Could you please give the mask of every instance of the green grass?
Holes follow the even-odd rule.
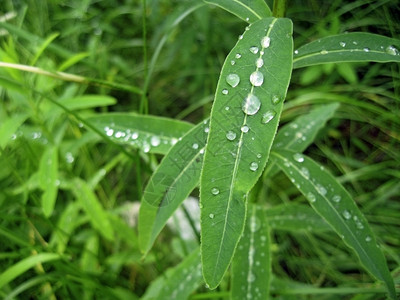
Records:
[[[244,191],[252,204],[248,209],[245,233],[231,267],[212,270],[216,265],[203,257],[205,279],[214,290],[208,288],[200,271],[199,191],[202,162],[201,150],[212,151],[206,144],[208,123],[202,123],[211,116],[211,123],[223,119],[211,110],[216,92],[215,107],[219,106],[226,74],[237,70],[224,62],[248,24],[233,14],[200,1],[145,0],[141,1],[18,1],[4,0],[0,11],[0,299],[161,299],[167,294],[183,299],[238,299],[242,297],[238,283],[247,280],[259,252],[250,258],[250,245],[261,245],[262,239],[255,238],[257,230],[270,234],[269,243],[260,247],[271,254],[262,264],[271,274],[260,276],[271,284],[262,286],[272,299],[385,299],[387,291],[373,267],[384,268],[385,259],[398,293],[400,277],[400,64],[371,62],[388,60],[383,52],[376,57],[362,57],[355,62],[317,64],[306,68],[294,65],[277,132],[265,173],[260,165],[254,180],[244,174],[240,184],[232,190]],[[397,1],[335,1],[323,4],[318,0],[289,1],[285,16],[293,21],[294,50],[317,39],[350,32],[379,34],[399,41],[400,24],[397,19],[400,8]],[[332,214],[314,206],[306,190],[299,189],[291,182],[302,180],[301,166],[290,151],[303,152],[308,169],[320,178],[329,178],[314,165],[321,165],[333,175],[332,180],[349,200],[347,210],[352,210],[375,237],[379,248],[369,249],[378,259],[369,265],[359,254],[361,250],[345,236],[344,241],[339,235],[350,228],[330,227]],[[306,142],[298,148],[283,146],[296,139],[293,123],[313,112],[318,114],[321,122],[306,135]],[[187,220],[185,232],[193,233],[189,239],[172,225],[165,226],[167,219],[188,195],[195,198],[194,208],[185,200],[184,210],[173,221]],[[204,221],[210,218],[211,209],[202,207]],[[285,164],[285,156],[297,171],[293,175]],[[213,177],[214,171],[203,171],[203,181]],[[220,272],[218,279],[207,279],[210,271]],[[211,245],[201,253],[206,256],[216,238],[211,235]],[[220,166],[218,172],[230,175],[231,171]],[[273,131],[262,142],[273,142]],[[257,282],[247,289],[254,293]],[[220,142],[215,148],[231,146]],[[318,181],[313,184],[318,195]],[[303,60],[308,66],[316,62]],[[140,213],[137,206],[144,200]],[[248,274],[237,273],[243,268]],[[272,1],[266,1],[272,10]]]

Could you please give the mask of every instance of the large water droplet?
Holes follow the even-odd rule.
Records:
[[[351,218],[351,214],[348,210],[344,210],[342,214],[344,218],[344,219],[349,220]]]
[[[258,58],[256,61],[256,64],[257,68],[261,68],[264,64],[264,62],[262,58]]]
[[[241,131],[244,133],[247,133],[249,131],[249,127],[246,125],[245,125],[241,127]]]
[[[261,86],[263,83],[264,78],[263,74],[259,71],[258,70],[254,72],[250,75],[250,82],[255,86]]]
[[[274,110],[269,110],[263,114],[261,122],[264,124],[267,124],[268,123],[275,117],[276,113]]]
[[[296,161],[301,163],[304,162],[304,157],[303,155],[299,153],[295,153],[293,156],[293,159]]]
[[[232,131],[228,131],[226,134],[226,138],[231,141],[233,141],[236,137],[236,133]]]
[[[250,170],[254,172],[258,169],[258,163],[254,162],[253,161],[250,165]]]
[[[251,51],[253,54],[257,54],[259,50],[259,48],[255,46],[251,47],[250,47],[249,51],[250,49],[250,53]]]
[[[262,38],[261,43],[261,44],[263,48],[268,48],[270,45],[270,39],[271,41],[270,37],[266,36]]]
[[[214,195],[218,195],[220,191],[219,190],[219,189],[215,187],[211,189],[211,193]]]
[[[230,86],[235,87],[239,84],[240,80],[240,77],[236,74],[229,74],[228,76],[227,74],[226,81]]]
[[[259,110],[261,105],[259,98],[252,94],[250,94],[243,100],[242,107],[243,112],[247,114],[248,115],[252,115],[256,114]]]
[[[390,54],[391,55],[399,55],[399,51],[395,46],[391,45],[389,46],[385,49],[386,53]]]
[[[159,137],[157,136],[153,136],[152,138],[151,136],[150,144],[155,147],[156,147],[161,144],[159,143],[161,142]]]

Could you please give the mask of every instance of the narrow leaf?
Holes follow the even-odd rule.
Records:
[[[269,284],[271,276],[270,241],[268,224],[263,209],[254,205],[250,205],[248,212],[248,216],[245,229],[242,238],[241,238],[232,263],[231,300],[253,299],[267,299],[269,294]]]
[[[198,184],[199,180],[204,150],[208,129],[208,121],[204,121],[188,132],[180,141],[175,144],[164,158],[150,179],[144,191],[139,214],[139,239],[141,251],[147,253],[153,245],[154,241],[169,219],[182,202]]]
[[[298,68],[319,64],[345,62],[362,62],[366,61],[381,62],[400,62],[400,40],[394,39],[379,35],[368,33],[346,33],[327,37],[319,39],[304,45],[294,52],[293,67]]]
[[[39,182],[40,186],[44,193],[42,195],[41,200],[42,209],[45,216],[48,217],[52,214],[56,200],[58,192],[58,187],[59,183],[58,178],[58,148],[54,146],[50,146],[46,148],[46,149],[41,158],[39,169]]]
[[[39,253],[41,254],[31,256],[24,259],[20,261],[6,270],[0,273],[0,288],[1,288],[31,268],[35,266],[40,263],[43,263],[58,259],[60,259],[60,255],[53,253]]]
[[[251,24],[226,59],[221,73],[211,114],[210,128],[201,178],[201,219],[203,275],[210,288],[215,288],[221,280],[230,263],[245,223],[247,194],[260,176],[265,166],[277,128],[292,70],[292,22],[288,19],[267,18]]]
[[[285,173],[299,190],[309,201],[314,210],[321,215],[342,238],[347,245],[355,251],[364,267],[375,277],[380,280],[384,281],[391,296],[395,299],[395,292],[393,280],[387,266],[384,255],[378,246],[375,237],[370,228],[363,214],[362,214],[349,194],[339,182],[328,172],[323,167],[304,155],[296,152],[284,150],[281,150],[272,152],[271,157]]]
[[[142,150],[146,152],[162,154],[166,154],[169,150],[178,140],[182,136],[194,126],[190,123],[161,117],[118,113],[112,113],[87,118],[88,122],[102,132],[114,142],[131,146]]]
[[[28,116],[29,115],[22,114],[20,115],[15,115],[11,117],[4,120],[4,116],[0,124],[0,148],[5,148],[8,143],[11,139],[13,135],[20,126],[24,123]]]
[[[111,224],[108,218],[107,213],[103,208],[95,194],[90,188],[86,182],[76,177],[73,181],[73,191],[82,207],[88,216],[94,228],[98,230],[103,236],[109,240],[113,240],[114,236]]]
[[[264,0],[203,0],[207,3],[216,5],[235,15],[248,23],[252,23],[263,18],[267,18],[273,16],[270,9]]]
[[[101,107],[106,106],[113,105],[117,103],[116,99],[112,97],[104,95],[83,95],[81,96],[75,97],[67,99],[60,101],[61,104],[68,109],[72,111],[97,107]]]

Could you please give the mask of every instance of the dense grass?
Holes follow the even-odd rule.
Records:
[[[111,142],[88,125],[84,118],[104,112],[134,112],[180,119],[196,124],[208,117],[222,64],[246,24],[223,10],[193,1],[144,0],[140,1],[55,1],[36,0],[31,2],[3,0],[0,15],[15,12],[14,18],[0,23],[0,61],[36,67],[52,72],[60,71],[89,78],[90,83],[72,82],[65,76],[61,79],[4,67],[0,69],[0,128],[4,129],[0,143],[0,271],[7,270],[29,256],[42,253],[59,253],[61,258],[37,264],[0,287],[0,298],[12,299],[137,299],[144,294],[152,282],[181,261],[198,243],[197,239],[186,240],[172,226],[164,229],[149,255],[142,261],[137,241],[135,217],[144,186],[160,160],[162,155],[147,153]],[[393,63],[344,63],[323,65],[294,70],[281,122],[282,126],[308,111],[315,103],[340,102],[341,106],[305,153],[328,168],[349,191],[369,222],[385,255],[397,287],[400,283],[400,65]],[[271,290],[275,299],[384,299],[384,288],[373,280],[360,265],[356,257],[332,231],[276,229],[272,235],[272,267],[274,275]],[[400,39],[399,4],[395,1],[335,1],[323,5],[317,0],[291,1],[286,15],[293,20],[295,48],[311,40],[338,33],[358,31],[376,33]],[[264,180],[261,195],[269,207],[291,202],[302,203],[306,201],[283,174]],[[82,208],[77,186],[77,178],[86,183],[109,216],[114,235],[110,238],[90,221],[89,212]],[[45,167],[44,156],[55,144],[58,167],[56,171],[57,199],[53,213],[47,217],[42,210],[42,200],[46,185],[43,175],[53,172]],[[228,277],[215,292],[202,285],[190,299],[227,299],[230,288]],[[96,95],[93,105],[80,99],[81,107],[60,108],[56,103],[86,95]],[[198,198],[198,189],[191,195]]]

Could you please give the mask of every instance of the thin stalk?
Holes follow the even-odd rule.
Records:
[[[275,0],[273,6],[273,16],[277,18],[283,18],[285,15],[286,10],[287,0]]]
[[[144,73],[144,78],[145,82],[143,88],[143,92],[141,96],[141,100],[140,105],[139,112],[144,114],[148,114],[148,100],[147,96],[148,84],[148,65],[147,44],[147,35],[146,14],[146,0],[142,0],[142,31],[143,47],[143,51]]]

